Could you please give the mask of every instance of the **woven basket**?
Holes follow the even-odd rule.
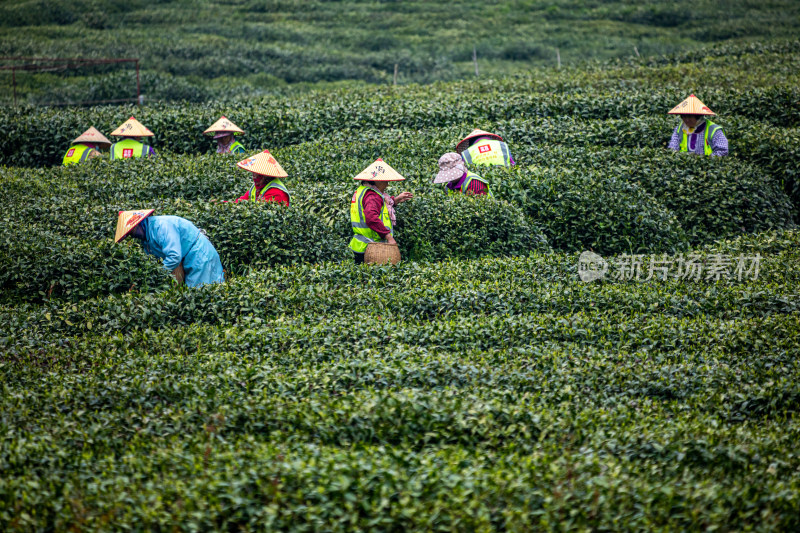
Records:
[[[185,272],[183,267],[183,263],[181,263],[171,272],[177,281],[179,285],[183,285],[185,282]]]
[[[369,243],[366,249],[364,257],[364,262],[370,264],[383,264],[390,263],[393,265],[397,264],[401,258],[398,246],[396,244],[380,243]]]

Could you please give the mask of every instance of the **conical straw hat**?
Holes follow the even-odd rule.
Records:
[[[155,136],[152,132],[144,126],[132,116],[109,135],[114,136],[139,137],[150,136]]]
[[[72,141],[73,144],[78,143],[90,143],[94,144],[110,146],[112,143],[100,132],[94,127],[90,127],[78,137]]]
[[[286,172],[268,150],[264,151],[241,161],[237,163],[238,167],[251,172],[271,177],[281,178],[289,176]]]
[[[140,223],[154,212],[154,208],[148,210],[120,211],[116,229],[115,242],[118,242],[124,238]]]
[[[224,116],[223,116],[218,120],[210,127],[204,131],[205,134],[226,132],[243,134],[245,132],[237,126],[231,121]]]
[[[693,94],[687,98],[667,113],[670,114],[683,114],[706,115],[716,115]]]
[[[470,140],[477,137],[486,136],[492,137],[499,141],[503,141],[502,137],[498,135],[484,130],[478,129],[474,129],[471,133],[459,142],[456,147],[456,152],[460,153],[467,149],[469,145]]]
[[[353,178],[356,180],[369,181],[402,181],[406,179],[380,158],[378,159]]]

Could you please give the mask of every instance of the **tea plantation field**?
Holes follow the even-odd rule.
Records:
[[[614,62],[539,78],[531,76],[386,89],[342,89],[219,104],[181,103],[149,108],[0,109],[0,531],[217,530],[370,531],[693,530],[797,530],[800,526],[800,237],[798,41],[719,48],[644,62]],[[186,217],[207,231],[227,270],[227,283],[190,290],[176,286],[162,266],[132,242],[112,243],[118,209],[145,208]],[[408,179],[389,190],[411,190],[416,198],[397,207],[397,238],[405,260],[396,267],[353,266],[348,248],[351,177],[380,155]],[[438,157],[475,126],[493,130],[506,137],[518,166],[486,170],[495,198],[450,197],[431,183]],[[223,112],[248,132],[242,139],[251,152],[268,147],[287,171],[292,207],[224,203],[243,194],[251,180],[229,157],[217,156],[199,133]],[[133,113],[154,132],[158,157],[144,161],[95,161],[67,168],[57,166],[70,139],[92,124],[106,132]],[[675,121],[664,114],[691,90],[715,111],[731,143],[731,157],[708,159],[674,154],[665,148]],[[583,250],[594,250],[612,264],[604,281],[580,280],[578,259]],[[702,77],[688,90],[676,81],[705,71],[726,83]],[[626,275],[622,265],[641,260],[641,275]],[[673,264],[666,277],[650,265]]]

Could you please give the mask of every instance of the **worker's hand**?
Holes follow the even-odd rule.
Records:
[[[403,192],[398,195],[394,197],[395,203],[401,203],[405,201],[409,200],[413,198],[413,193],[409,192]]]
[[[391,234],[389,234],[388,236],[387,234],[386,241],[389,245],[390,244],[396,245],[397,244],[395,240]]]

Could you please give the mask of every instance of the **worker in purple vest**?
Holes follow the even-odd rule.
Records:
[[[728,141],[720,126],[705,118],[715,114],[693,94],[671,110],[668,114],[680,115],[681,121],[674,130],[668,146],[672,150],[680,152],[687,152],[700,155],[727,156],[729,152]]]

